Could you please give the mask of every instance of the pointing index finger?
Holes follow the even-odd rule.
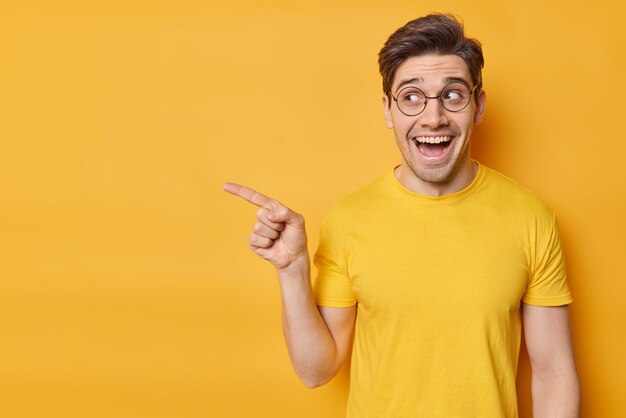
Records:
[[[265,208],[270,210],[274,208],[272,204],[274,200],[254,190],[244,186],[234,183],[225,183],[223,187],[226,192],[233,194],[259,207]]]

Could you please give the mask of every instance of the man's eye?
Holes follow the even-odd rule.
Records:
[[[464,92],[457,90],[449,90],[442,94],[441,97],[444,101],[452,103],[465,101],[463,100],[465,100],[466,93],[465,95]]]
[[[448,101],[456,101],[461,100],[463,99],[463,95],[461,92],[452,90],[445,92],[442,96],[443,100]]]
[[[407,92],[409,93],[405,93],[402,97],[403,102],[407,104],[418,104],[423,102],[424,101],[423,96],[418,93],[414,92]]]

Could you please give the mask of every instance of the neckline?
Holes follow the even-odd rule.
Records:
[[[484,179],[486,172],[486,167],[474,160],[471,161],[478,166],[477,174],[469,185],[465,188],[454,193],[440,196],[430,196],[414,192],[404,187],[397,178],[394,172],[398,166],[396,166],[390,171],[389,175],[397,190],[404,195],[407,196],[413,200],[433,204],[445,204],[457,202],[473,194],[480,185]]]

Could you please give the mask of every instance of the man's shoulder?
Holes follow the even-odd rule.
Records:
[[[484,166],[485,172],[484,190],[497,200],[499,205],[504,208],[508,207],[517,208],[525,212],[553,216],[554,212],[544,199],[515,180],[500,172]]]
[[[378,177],[361,187],[337,200],[333,205],[331,211],[348,211],[352,213],[360,210],[366,207],[369,207],[390,194],[390,188],[392,181],[391,176],[393,175],[391,171]]]
[[[383,208],[390,195],[390,190],[393,180],[393,172],[391,171],[376,178],[369,183],[342,197],[338,200],[334,202],[324,217],[325,223],[331,223],[337,226],[341,225],[345,227],[358,224],[370,216],[376,207]]]

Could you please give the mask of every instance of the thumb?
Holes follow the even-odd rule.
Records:
[[[268,217],[271,221],[279,223],[284,223],[287,225],[297,228],[302,228],[304,224],[304,220],[302,216],[283,205],[279,204],[276,208],[272,209],[268,214]]]

